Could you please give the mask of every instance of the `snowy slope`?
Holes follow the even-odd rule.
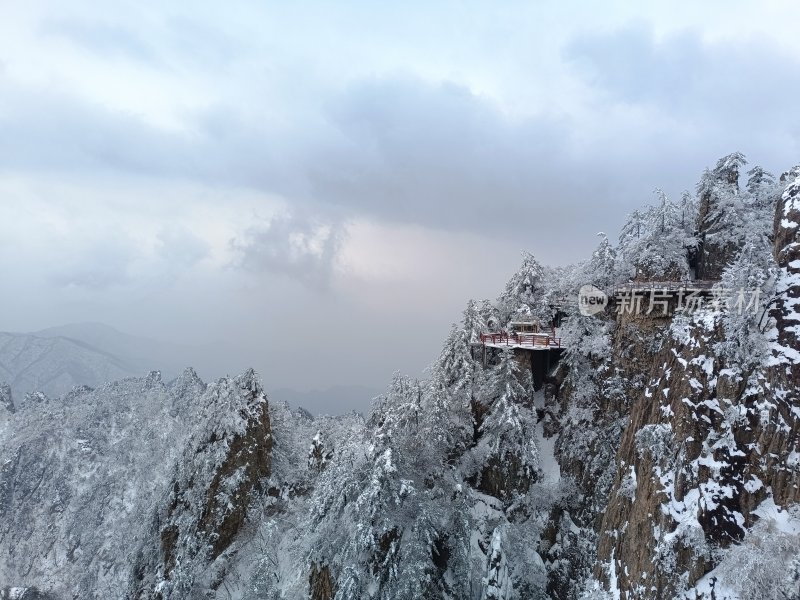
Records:
[[[36,337],[57,338],[65,338],[92,346],[116,357],[137,375],[143,375],[154,370],[160,371],[165,378],[172,378],[181,373],[188,365],[196,362],[192,348],[178,344],[129,334],[102,323],[85,322],[69,324],[45,329],[33,333]]]
[[[77,385],[95,386],[107,381],[111,381],[135,374],[131,366],[115,355],[77,340],[61,337],[41,337],[29,334],[0,333],[0,381],[6,381],[11,387],[15,403],[19,407],[24,401],[25,395],[38,390],[51,397],[61,396]]]
[[[36,391],[51,397],[58,397],[81,385],[93,387],[125,377],[142,376],[153,370],[160,370],[165,378],[171,378],[179,374],[191,361],[192,352],[187,348],[121,332],[109,326],[97,323],[81,323],[50,328],[32,333],[18,333],[0,332],[0,382],[6,381],[10,386],[17,405],[23,404],[26,394]]]

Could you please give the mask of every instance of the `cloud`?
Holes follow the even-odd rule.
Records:
[[[73,239],[72,244],[62,249],[67,255],[51,256],[49,267],[51,280],[56,286],[82,288],[97,291],[104,290],[129,282],[129,270],[136,255],[136,248],[132,241],[122,236],[90,240],[78,246]]]
[[[324,218],[369,217],[446,229],[509,234],[519,238],[541,221],[550,223],[568,216],[603,173],[572,154],[568,121],[546,118],[511,121],[491,101],[453,83],[432,84],[413,77],[360,81],[330,100],[326,126],[310,133],[298,119],[288,130],[275,131],[247,120],[235,108],[216,107],[187,118],[190,131],[168,131],[152,126],[135,115],[95,106],[72,97],[10,86],[6,111],[0,118],[0,163],[8,170],[27,171],[117,173],[129,176],[192,180],[210,185],[245,187],[281,196],[308,212],[321,212]],[[552,230],[537,228],[545,241],[556,241]],[[575,178],[576,164],[593,174]],[[590,206],[583,209],[598,216],[599,208]]]
[[[39,28],[40,32],[46,36],[60,37],[85,50],[108,58],[123,57],[145,62],[151,62],[155,60],[155,53],[152,47],[129,29],[120,24],[97,21],[93,22],[69,18],[50,18],[42,21]]]
[[[83,98],[68,91],[18,83],[0,74],[4,105],[0,115],[0,168],[8,172],[109,174],[160,180],[192,181],[210,187],[253,190],[282,198],[298,214],[316,214],[323,223],[363,218],[487,236],[506,236],[540,254],[547,248],[564,245],[565,230],[571,238],[559,262],[573,261],[591,248],[596,228],[615,232],[623,215],[648,197],[654,185],[662,185],[673,196],[692,186],[702,166],[733,150],[742,150],[777,171],[798,152],[798,125],[791,100],[800,89],[797,60],[787,51],[758,39],[705,41],[692,30],[657,36],[647,24],[633,24],[612,33],[574,35],[559,57],[568,63],[569,86],[559,79],[569,107],[545,106],[531,112],[510,114],[501,100],[470,85],[467,78],[432,78],[410,72],[359,73],[335,85],[321,78],[298,88],[297,103],[268,93],[270,77],[248,82],[241,97],[210,94],[206,105],[182,112],[179,128],[161,128],[139,114]],[[188,55],[207,33],[213,38],[209,63],[240,60],[248,46],[230,42],[228,33],[202,20],[168,16],[154,30],[160,55]],[[45,21],[49,35],[69,36],[99,51],[122,25],[64,19]],[[275,272],[278,257],[293,261],[287,272],[309,264],[289,252],[281,256],[272,237],[282,228],[277,226],[265,239],[266,255],[259,260]],[[118,53],[136,51],[135,32],[120,36]],[[255,230],[238,241],[258,247]],[[285,57],[269,64],[292,65]]]
[[[310,171],[315,197],[379,218],[447,229],[510,235],[520,239],[527,233],[538,235],[547,241],[555,241],[557,234],[547,225],[566,218],[580,207],[586,219],[599,215],[601,208],[584,203],[583,198],[606,176],[595,162],[587,163],[572,134],[571,119],[549,115],[512,120],[493,101],[453,82],[432,83],[412,77],[394,77],[360,81],[331,103],[330,118],[343,137],[339,146],[315,154]]]
[[[283,213],[262,224],[253,226],[231,242],[237,254],[236,266],[255,274],[267,272],[283,274],[297,280],[314,289],[325,289],[329,286],[344,236],[344,228],[340,225],[320,222],[316,219],[304,219],[297,214]]]
[[[0,92],[4,99],[3,109],[0,113],[0,169],[12,172],[71,172],[80,171],[97,173],[112,171],[142,175],[163,175],[180,176],[188,173],[194,160],[188,140],[179,133],[160,131],[136,115],[111,109],[102,105],[79,99],[66,93],[19,84],[3,78],[0,72]]]
[[[724,123],[728,126],[744,125],[748,127],[791,128],[797,133],[798,120],[785,118],[793,113],[800,87],[800,57],[765,37],[743,36],[706,41],[699,31],[685,30],[658,37],[648,24],[640,22],[609,33],[584,34],[574,39],[565,49],[565,55],[596,88],[608,94],[616,101],[649,106],[657,109],[668,118],[690,119],[699,123]]]
[[[158,257],[166,266],[172,275],[177,275],[191,268],[210,254],[210,246],[207,242],[191,232],[188,228],[180,226],[170,226],[162,229],[157,235],[158,246],[157,251]]]

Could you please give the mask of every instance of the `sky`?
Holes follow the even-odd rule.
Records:
[[[308,390],[347,385],[384,387],[395,370],[420,376],[470,298],[496,298],[526,249],[547,265],[569,264],[590,254],[601,230],[615,238],[628,211],[653,200],[656,186],[676,198],[721,156],[737,150],[777,174],[799,162],[800,4],[788,1],[626,2],[282,2],[29,1],[0,5],[0,331],[28,331],[75,322],[101,322],[135,334],[190,346],[201,373],[216,376],[254,366],[269,387]]]

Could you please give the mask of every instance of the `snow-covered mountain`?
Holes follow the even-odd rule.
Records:
[[[186,366],[186,362],[192,359],[190,348],[176,344],[129,334],[102,323],[87,322],[69,324],[45,329],[35,332],[35,336],[47,338],[64,338],[90,345],[116,357],[137,375],[144,375],[153,370],[160,370],[165,376],[172,377],[177,376]]]
[[[0,587],[51,598],[396,600],[663,599],[800,599],[800,339],[800,166],[776,180],[759,168],[743,173],[744,157],[734,153],[704,172],[696,193],[675,204],[663,195],[629,217],[616,245],[604,236],[589,260],[567,268],[547,268],[527,254],[496,302],[470,302],[423,382],[397,374],[366,415],[316,418],[268,398],[253,371],[205,385],[191,369],[167,383],[156,373],[30,403],[13,413],[0,390]],[[533,321],[558,323],[561,347],[542,375],[536,364],[545,354],[521,344],[481,346],[481,333]],[[575,301],[579,289],[590,283],[613,298],[603,309],[587,311]]]
[[[98,323],[76,323],[28,333],[0,332],[0,380],[9,384],[16,404],[24,402],[27,394],[38,392],[54,398],[63,395],[77,386],[96,387],[104,383],[127,377],[142,376],[153,370],[159,370],[168,378],[177,376],[193,358],[190,348],[124,333],[112,327]]]
[[[29,393],[40,392],[52,397],[63,395],[77,385],[95,385],[133,375],[133,367],[115,355],[76,339],[58,336],[46,337],[33,334],[19,334],[0,332],[0,381],[6,381],[10,387],[16,404],[21,404]]]

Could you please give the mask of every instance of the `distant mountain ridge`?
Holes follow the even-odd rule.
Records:
[[[0,380],[6,381],[10,387],[15,406],[19,407],[28,393],[39,391],[51,397],[58,397],[68,392],[76,385],[95,385],[133,375],[133,370],[118,357],[78,340],[61,337],[41,337],[31,334],[19,334],[3,332],[0,336]]]
[[[75,323],[28,333],[0,332],[0,381],[6,381],[11,389],[15,406],[19,407],[24,401],[26,395],[32,392],[41,392],[50,397],[60,397],[80,385],[95,387],[107,382],[145,374],[151,370],[161,370],[167,378],[177,375],[182,367],[175,363],[181,353],[176,351],[176,345],[127,334],[101,323]]]
[[[192,348],[126,333],[106,324],[94,322],[84,322],[52,327],[32,332],[0,332],[0,383],[5,382],[10,386],[15,407],[20,407],[29,393],[40,392],[51,398],[59,397],[70,392],[74,387],[83,385],[95,388],[105,383],[131,377],[140,377],[154,370],[159,370],[166,381],[178,376],[189,364],[196,364],[196,351]],[[359,385],[337,385],[325,389],[306,391],[283,388],[270,390],[270,395],[295,407],[301,407],[315,415],[367,412],[371,402],[383,390]]]

